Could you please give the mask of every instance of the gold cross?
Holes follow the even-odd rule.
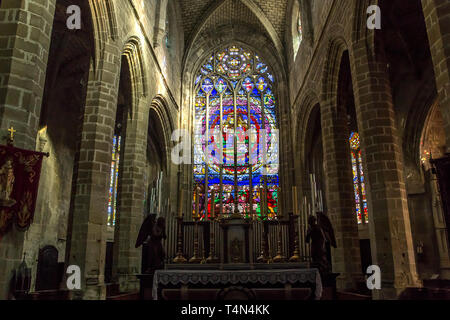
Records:
[[[12,127],[9,129],[8,128],[8,132],[10,132],[10,140],[13,141],[14,139],[14,134],[18,131],[16,130]]]

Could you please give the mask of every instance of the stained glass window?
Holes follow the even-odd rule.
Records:
[[[293,43],[294,59],[296,58],[300,45],[303,40],[303,29],[301,13],[300,4],[298,1],[295,3],[294,12],[293,10],[294,14],[292,21],[292,39]]]
[[[113,141],[112,162],[111,166],[110,181],[109,191],[108,206],[108,211],[107,226],[114,226],[116,221],[117,205],[117,192],[118,182],[119,166],[120,158],[121,138],[119,135],[115,135]]]
[[[364,224],[368,223],[368,211],[366,195],[365,186],[365,180],[364,173],[362,165],[362,158],[360,146],[360,138],[358,132],[352,132],[349,139],[351,152],[351,156],[353,177],[353,181],[355,198],[356,210],[356,215],[358,224]]]
[[[194,185],[193,216],[198,214],[201,219],[207,219],[213,216],[238,214],[244,218],[265,219],[274,219],[278,212],[278,192],[279,188],[278,165],[278,137],[276,100],[273,92],[274,78],[268,67],[260,57],[251,51],[234,45],[212,54],[203,65],[195,78],[194,95],[194,156],[193,177]]]
[[[170,33],[169,35],[170,30],[169,27],[170,27],[168,18],[166,18],[165,25],[165,32],[164,41],[167,48],[171,47],[170,46]]]
[[[303,38],[303,32],[301,16],[301,11],[299,11],[298,14],[297,23],[297,27],[298,35],[299,41],[298,39],[299,45],[302,42]]]

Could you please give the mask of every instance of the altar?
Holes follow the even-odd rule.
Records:
[[[186,221],[179,215],[175,224],[171,224],[169,230],[175,231],[167,238],[174,239],[166,244],[168,252],[164,266],[149,273],[137,275],[140,280],[141,300],[185,300],[190,301],[201,300],[218,301],[231,300],[256,301],[279,300],[318,300],[327,296],[330,286],[327,281],[323,282],[319,270],[311,266],[308,247],[305,241],[306,222],[290,213],[287,219],[265,220],[251,220],[232,216],[227,218]]]
[[[318,270],[313,268],[293,269],[224,270],[207,270],[181,269],[173,270],[157,270],[153,277],[152,296],[154,300],[217,300],[270,300],[276,297],[283,300],[320,299],[322,295],[322,284],[320,275]]]

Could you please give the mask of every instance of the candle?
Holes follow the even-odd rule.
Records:
[[[184,191],[182,188],[180,191],[180,197],[178,211],[178,216],[181,217],[182,217],[182,213],[183,201]]]
[[[307,211],[307,198],[308,197],[304,196],[302,208],[302,210],[305,216],[308,216]]]
[[[263,189],[260,185],[259,189],[260,199],[260,213],[262,217],[263,215],[264,201],[263,190]]]
[[[195,215],[198,219],[200,217],[199,208],[200,194],[198,189],[196,189],[195,194]]]
[[[322,213],[323,211],[323,201],[322,194],[322,190],[319,190],[319,209]]]
[[[311,201],[312,209],[314,212],[314,208],[316,203],[316,193],[315,195],[316,188],[315,190],[314,175],[312,174],[310,174],[310,178],[311,194]]]
[[[292,194],[293,208],[293,212],[296,216],[298,213],[298,207],[297,192],[297,188],[298,187],[294,186],[292,188]]]
[[[215,217],[215,192],[216,191],[212,190],[211,195],[211,219],[214,219]]]
[[[282,214],[282,209],[281,192],[281,186],[279,186],[277,191],[278,203],[278,214],[281,218]]]

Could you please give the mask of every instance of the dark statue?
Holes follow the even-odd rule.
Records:
[[[311,244],[311,253],[313,266],[318,268],[321,274],[327,274],[331,273],[331,246],[335,248],[337,247],[336,241],[333,228],[329,219],[326,215],[321,212],[317,212],[316,216],[310,216],[308,219],[308,229],[306,237],[306,242]]]
[[[160,217],[156,220],[156,214],[150,214],[144,221],[139,232],[135,247],[137,248],[142,245],[144,249],[143,252],[143,257],[142,272],[148,274],[152,274],[156,270],[164,268],[165,252],[164,248],[162,244],[162,240],[167,238],[165,229],[165,218]]]
[[[31,269],[27,265],[25,261],[25,254],[23,260],[17,269],[13,270],[13,276],[11,280],[10,287],[10,294],[12,299],[17,300],[25,300],[29,298],[28,294],[30,290],[31,284]]]

